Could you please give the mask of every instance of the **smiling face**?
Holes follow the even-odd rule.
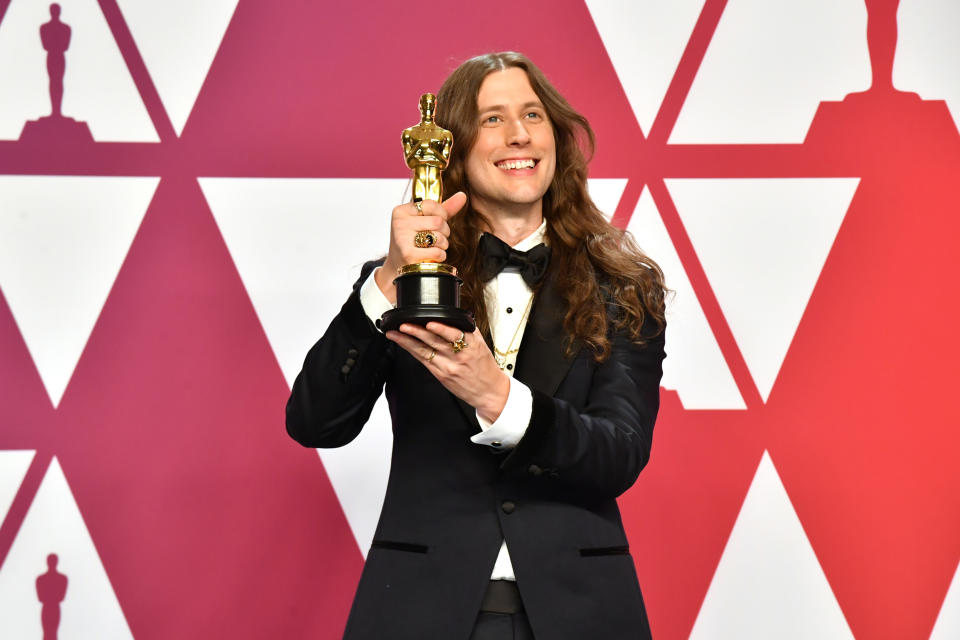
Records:
[[[491,72],[483,81],[477,96],[479,125],[476,139],[466,158],[465,169],[471,189],[473,208],[489,217],[522,217],[538,224],[542,214],[542,200],[554,177],[556,162],[555,140],[552,125],[544,107],[531,85],[525,71],[514,66],[504,70]]]

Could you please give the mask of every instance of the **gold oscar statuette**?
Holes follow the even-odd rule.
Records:
[[[401,266],[395,279],[397,306],[383,314],[379,326],[384,332],[398,328],[402,323],[409,322],[423,326],[434,320],[470,333],[475,329],[473,315],[459,307],[461,281],[454,266],[431,261]],[[451,132],[442,128],[433,121],[437,98],[429,92],[421,96],[419,103],[421,118],[420,123],[403,130],[402,141],[406,163],[411,168],[413,201],[431,200],[443,202],[442,173],[447,166],[454,141]]]

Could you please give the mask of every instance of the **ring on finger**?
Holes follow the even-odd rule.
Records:
[[[452,348],[455,353],[459,353],[461,351],[465,349],[470,345],[465,341],[465,336],[462,331],[460,335],[456,340],[451,343]]]
[[[415,204],[418,214],[419,215],[423,215],[422,208],[422,201],[416,201]]]
[[[437,235],[432,231],[417,231],[414,237],[414,245],[418,248],[429,248],[435,246],[437,242]]]
[[[436,357],[437,353],[436,349],[431,349],[431,353],[426,357],[426,362],[430,362],[431,361]]]

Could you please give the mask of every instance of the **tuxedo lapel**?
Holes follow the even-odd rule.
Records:
[[[476,415],[476,409],[463,400],[456,396],[454,396],[464,416],[473,428],[473,432],[480,432],[482,429]]]
[[[530,387],[551,396],[555,393],[560,383],[564,379],[574,359],[565,355],[567,335],[563,327],[563,319],[565,312],[565,303],[554,285],[553,279],[548,275],[536,297],[519,349],[515,377]]]

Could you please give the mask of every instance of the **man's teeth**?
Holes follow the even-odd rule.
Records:
[[[533,168],[535,164],[534,160],[530,159],[524,160],[513,160],[497,163],[497,166],[502,169],[514,169]]]

